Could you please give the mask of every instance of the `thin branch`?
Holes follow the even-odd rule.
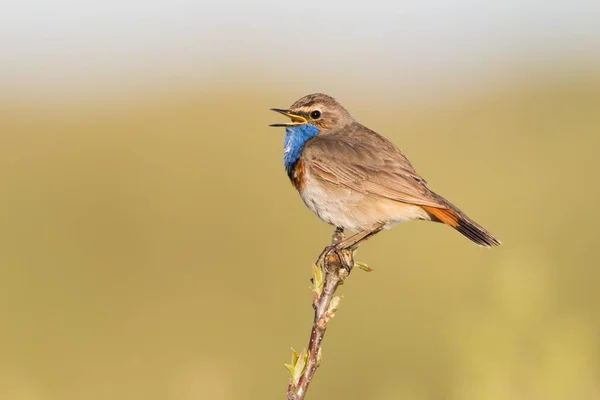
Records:
[[[341,297],[335,295],[336,291],[348,275],[350,271],[343,266],[338,255],[334,252],[330,252],[323,260],[323,265],[315,265],[313,280],[313,307],[315,311],[307,352],[303,351],[299,354],[293,350],[293,357],[292,364],[286,366],[292,375],[287,392],[287,400],[303,400],[309,386],[319,365],[321,352],[321,344],[326,331],[329,320],[334,316]],[[345,239],[342,231],[336,230],[332,237],[332,247]],[[354,265],[352,254],[350,250],[341,251],[341,256],[347,260],[346,265]]]

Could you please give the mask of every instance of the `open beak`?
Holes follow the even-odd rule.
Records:
[[[307,121],[304,117],[290,113],[289,110],[273,108],[271,110],[279,113],[291,119],[291,122],[286,123],[272,124],[269,126],[274,127],[287,127],[301,125],[302,125],[308,122]]]

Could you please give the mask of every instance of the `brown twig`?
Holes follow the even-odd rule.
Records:
[[[329,321],[334,315],[341,297],[335,295],[336,291],[351,271],[343,267],[340,256],[346,259],[346,265],[353,265],[352,251],[346,250],[337,254],[333,251],[326,254],[323,260],[323,265],[315,265],[315,273],[313,277],[313,306],[315,313],[307,351],[299,354],[294,351],[292,364],[286,366],[292,375],[287,392],[287,400],[303,400],[309,385],[313,378],[320,361],[321,345]],[[342,231],[336,230],[332,237],[332,247],[345,239]]]

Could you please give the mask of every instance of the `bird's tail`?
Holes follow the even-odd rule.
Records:
[[[459,209],[448,202],[444,201],[447,207],[440,207],[422,206],[425,211],[431,216],[433,221],[441,222],[452,227],[469,239],[480,246],[489,248],[490,247],[498,246],[502,243],[489,232],[467,216]]]

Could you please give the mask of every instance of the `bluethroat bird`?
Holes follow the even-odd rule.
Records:
[[[357,233],[344,240],[329,251],[353,250],[366,240],[382,230],[408,220],[422,220],[440,222],[453,228],[478,245],[488,247],[500,245],[500,241],[451,203],[431,190],[401,150],[384,137],[357,122],[344,107],[328,95],[318,93],[305,96],[298,100],[288,109],[271,109],[290,118],[291,122],[270,125],[274,127],[285,127],[284,154],[284,166],[291,183],[295,186],[305,204],[322,220],[334,226],[338,231],[349,230]]]

